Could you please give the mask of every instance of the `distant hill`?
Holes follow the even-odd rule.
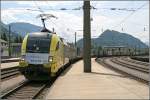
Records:
[[[17,22],[16,23],[12,23],[8,24],[11,25],[11,29],[12,31],[17,33],[21,35],[22,36],[24,36],[28,33],[33,32],[37,32],[41,30],[42,28],[43,27],[38,26],[28,23],[21,22]]]
[[[2,22],[0,20],[0,31],[1,39],[4,39],[6,42],[8,39],[9,33],[8,26]],[[11,32],[11,39],[13,42],[15,38],[19,36],[17,33],[13,32]]]
[[[105,31],[97,38],[93,38],[91,39],[92,43],[91,43],[93,48],[94,45],[94,47],[97,46],[121,46],[136,47],[145,48],[148,46],[145,44],[140,40],[134,37],[133,36],[126,33],[121,33],[117,31],[111,30],[107,30]],[[81,39],[77,42],[77,46],[81,48],[83,47],[83,39]]]
[[[149,46],[149,41],[148,41],[144,43],[147,44],[145,45]]]
[[[7,28],[7,24],[6,26],[1,20],[0,22],[0,26],[4,28]]]

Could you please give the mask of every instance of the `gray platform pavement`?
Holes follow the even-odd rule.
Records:
[[[15,57],[11,58],[6,57],[2,59],[1,60],[0,68],[2,69],[7,68],[15,67],[19,65],[19,62],[20,58],[19,57],[17,58],[13,58]]]
[[[1,69],[14,67],[19,66],[19,62],[10,62],[8,63],[1,63],[0,67]]]
[[[18,58],[1,58],[1,63],[5,63],[12,62],[16,62],[20,60],[19,56]]]
[[[83,60],[80,61],[74,64],[66,70],[67,71],[61,74],[61,75],[55,82],[49,90],[45,98],[46,100],[49,99],[149,99],[149,89],[148,85],[144,84],[133,79],[128,76],[123,75],[109,69],[99,64],[93,59],[92,60],[92,72],[90,73],[84,73],[83,70]]]

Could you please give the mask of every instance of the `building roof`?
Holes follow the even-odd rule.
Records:
[[[11,46],[21,46],[22,43],[11,43]]]
[[[0,43],[6,43],[8,42],[2,39],[0,39]]]
[[[125,48],[127,46],[103,46],[103,48]]]

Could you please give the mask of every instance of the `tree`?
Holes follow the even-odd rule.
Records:
[[[3,39],[3,34],[1,34],[1,39]]]
[[[100,56],[100,52],[102,51],[102,47],[100,45],[98,48],[98,56]]]
[[[5,33],[4,32],[1,38],[6,41],[7,41],[7,37]]]
[[[21,36],[20,35],[18,41],[19,39],[19,43],[22,43],[22,39],[23,40]]]
[[[15,43],[22,43],[22,37],[20,36],[16,36],[14,40]]]
[[[18,36],[16,36],[14,42],[17,43],[19,42],[19,40]]]

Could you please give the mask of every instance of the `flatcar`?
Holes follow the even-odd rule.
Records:
[[[27,79],[32,80],[48,80],[57,75],[58,71],[61,70],[66,63],[69,63],[69,60],[75,58],[75,50],[76,49],[72,48],[65,43],[62,38],[60,38],[57,34],[50,31],[45,30],[40,32],[35,32],[27,34],[24,38],[22,43],[21,52],[21,56],[22,54],[21,60],[19,63],[19,68],[21,72]]]

